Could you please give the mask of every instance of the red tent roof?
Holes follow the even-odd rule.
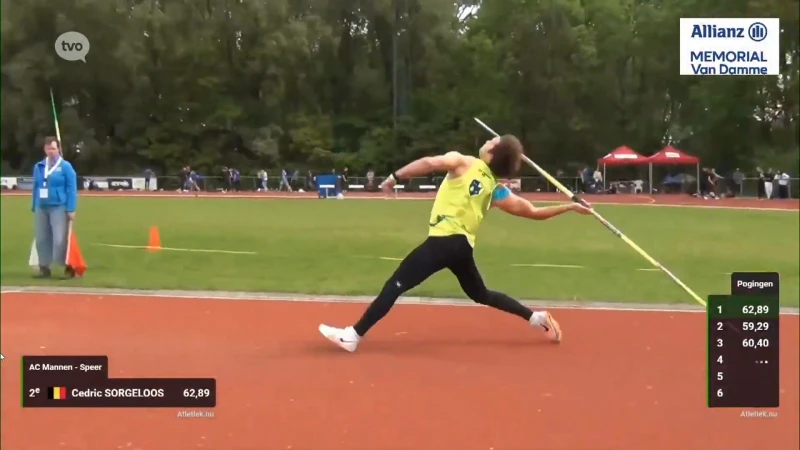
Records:
[[[647,158],[649,163],[656,164],[671,164],[678,165],[699,164],[699,158],[682,152],[670,146],[668,146],[655,154]]]
[[[617,165],[628,165],[643,164],[648,162],[648,158],[643,156],[626,146],[621,146],[611,152],[598,160],[598,164],[603,164],[608,166]]]

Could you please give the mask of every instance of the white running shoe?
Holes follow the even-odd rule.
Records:
[[[546,332],[551,340],[556,343],[560,343],[562,339],[562,332],[559,324],[549,312],[543,311],[535,312],[531,319],[531,325],[539,326]]]
[[[354,352],[357,348],[360,338],[352,327],[348,327],[343,329],[320,324],[318,329],[321,334],[330,341],[348,352]]]

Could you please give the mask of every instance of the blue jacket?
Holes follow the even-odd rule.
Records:
[[[46,183],[48,194],[46,199],[40,198],[40,190],[45,184],[46,159],[37,163],[33,169],[33,176],[34,180],[32,200],[32,212],[41,207],[53,207],[64,206],[67,212],[75,212],[77,205],[77,176],[73,167],[70,163],[63,159],[60,165],[50,176]]]

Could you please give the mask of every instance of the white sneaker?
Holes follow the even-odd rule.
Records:
[[[538,311],[533,314],[530,321],[531,325],[541,327],[548,335],[551,340],[556,343],[560,343],[562,339],[562,332],[559,324],[548,311]]]
[[[354,352],[357,348],[360,338],[352,327],[342,329],[320,324],[318,329],[321,334],[336,345],[349,352]]]

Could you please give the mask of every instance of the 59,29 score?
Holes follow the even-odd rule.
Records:
[[[765,321],[753,322],[746,321],[742,323],[742,330],[745,331],[759,332],[764,331],[768,331],[770,327],[769,322]]]

